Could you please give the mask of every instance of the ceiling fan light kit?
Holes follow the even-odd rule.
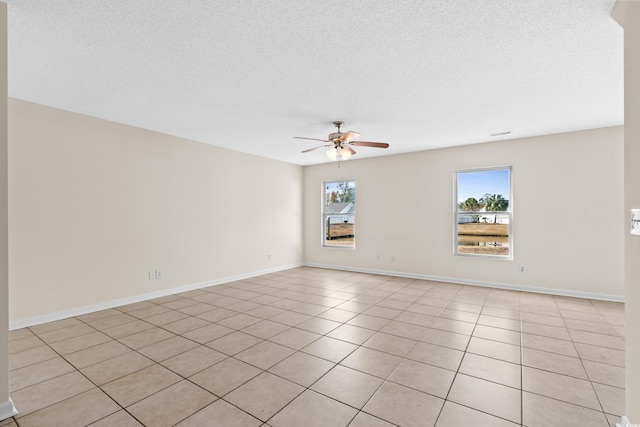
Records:
[[[326,154],[329,159],[333,161],[340,160],[346,160],[356,153],[351,146],[362,146],[378,148],[388,148],[390,144],[386,143],[361,141],[360,142],[352,141],[360,135],[359,133],[351,131],[345,132],[346,133],[341,132],[341,128],[345,123],[341,121],[334,121],[333,124],[337,127],[337,132],[330,133],[327,140],[315,138],[299,137],[293,137],[299,139],[327,142],[328,144],[301,151],[304,153],[312,151],[319,148],[330,147]]]
[[[351,156],[352,155],[350,151],[342,146],[339,150],[335,147],[331,147],[326,153],[328,158],[333,161],[340,160],[348,160]]]

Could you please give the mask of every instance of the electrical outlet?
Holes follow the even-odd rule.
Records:
[[[391,258],[391,263],[395,263],[396,262],[396,258],[397,257],[393,256]]]
[[[155,273],[153,271],[149,271],[148,274],[148,280],[154,280],[155,276]]]
[[[520,266],[519,268],[519,272],[522,273],[526,272],[525,271],[525,267],[524,266]]]
[[[267,256],[267,261],[270,262],[271,262],[272,256],[273,255],[269,254]]]
[[[162,279],[162,272],[158,270],[155,270],[155,279],[158,280]]]
[[[380,255],[376,255],[376,261],[379,262],[380,260]]]

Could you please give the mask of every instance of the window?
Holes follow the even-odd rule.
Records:
[[[345,181],[323,182],[323,246],[355,248],[355,181]]]
[[[512,219],[511,186],[510,180],[511,172],[511,167],[455,171],[455,178],[456,192],[454,247],[454,255],[475,256],[486,256],[512,259]]]

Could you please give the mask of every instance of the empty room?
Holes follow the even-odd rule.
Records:
[[[603,0],[327,2],[6,0],[0,6],[0,100],[1,227],[0,285],[0,426],[266,426],[625,426],[640,422],[640,334],[631,326],[640,322],[640,130],[640,2]]]

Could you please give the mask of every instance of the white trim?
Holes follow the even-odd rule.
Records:
[[[391,276],[435,281],[468,285],[473,286],[479,286],[518,291],[539,293],[563,296],[618,302],[624,302],[624,296],[575,291],[562,289],[537,287],[513,284],[499,283],[438,276],[384,270],[380,270],[336,265],[329,265],[313,263],[304,263],[304,266],[310,267],[349,271]]]
[[[175,294],[236,281],[271,273],[298,267],[303,266],[303,262],[294,264],[288,265],[217,279],[163,290],[150,293],[141,294],[119,299],[111,300],[95,304],[84,306],[19,320],[9,322],[9,330],[13,330],[59,320],[98,311],[143,301]]]
[[[231,282],[244,279],[303,266],[374,274],[462,284],[528,292],[532,292],[564,296],[619,302],[624,302],[624,296],[573,291],[560,289],[535,287],[512,284],[508,284],[429,275],[393,271],[311,263],[298,263],[269,269],[197,283],[129,297],[42,315],[9,322],[9,330],[14,330],[107,309],[147,300]]]
[[[18,414],[18,412],[15,407],[10,397],[9,400],[0,404],[0,421],[1,421],[14,416]]]

